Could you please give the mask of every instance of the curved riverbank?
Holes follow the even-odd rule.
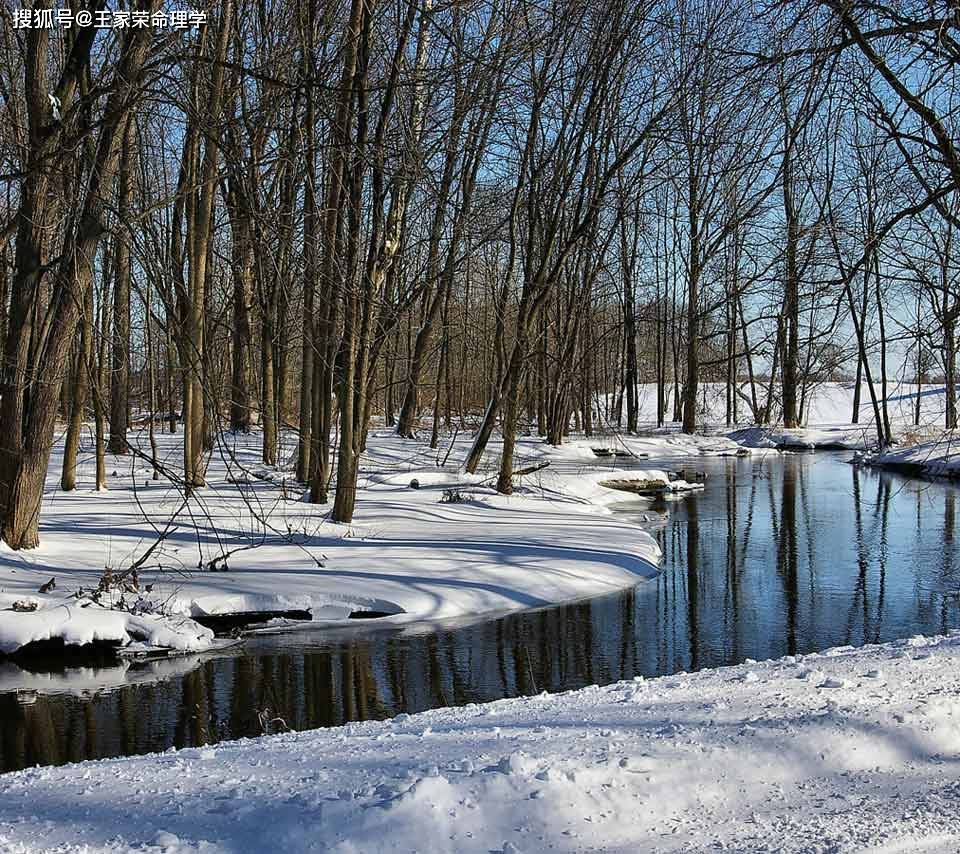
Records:
[[[136,458],[110,458],[110,491],[62,493],[51,478],[41,513],[41,547],[17,553],[0,546],[0,653],[12,653],[31,643],[60,639],[68,644],[111,643],[197,652],[209,647],[213,634],[196,620],[213,622],[244,613],[301,612],[323,625],[340,624],[359,612],[380,614],[378,621],[393,625],[535,608],[625,589],[655,575],[660,552],[652,537],[603,510],[599,480],[592,473],[602,464],[591,455],[571,467],[582,448],[551,449],[534,440],[521,443],[520,455],[564,462],[563,472],[547,470],[519,480],[514,496],[499,496],[492,487],[490,470],[471,477],[456,470],[467,443],[458,443],[444,468],[437,468],[437,452],[384,431],[371,433],[354,525],[337,525],[326,519],[330,508],[307,504],[287,467],[266,468],[259,463],[259,436],[224,435],[210,463],[207,485],[187,508],[173,486],[149,479],[150,469]],[[162,436],[161,454],[172,466],[181,453],[178,436]],[[285,457],[292,461],[293,437],[288,436]],[[50,471],[58,471],[58,446]],[[666,475],[639,471],[636,477]],[[81,484],[89,472],[80,466]]]

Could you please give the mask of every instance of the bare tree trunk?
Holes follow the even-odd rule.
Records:
[[[80,323],[80,340],[76,358],[74,390],[67,434],[65,442],[61,480],[61,488],[65,491],[73,491],[76,487],[76,468],[88,388],[93,368],[93,288],[86,295],[83,314]]]
[[[700,325],[699,290],[699,258],[698,223],[695,215],[690,216],[690,247],[688,261],[686,341],[686,373],[683,389],[683,412],[682,429],[684,433],[691,434],[695,432],[697,427],[697,398],[699,378],[699,329]]]
[[[219,147],[214,135],[206,135],[203,160],[197,175],[199,194],[189,226],[189,274],[187,316],[185,335],[184,454],[185,483],[188,491],[205,484],[203,457],[204,440],[204,337],[207,272],[213,217]],[[224,0],[221,8],[216,47],[209,83],[210,102],[202,111],[213,125],[219,121],[222,110],[224,90],[224,69],[232,26],[233,0]]]
[[[623,328],[625,352],[625,387],[627,407],[627,431],[635,434],[638,424],[638,385],[639,381],[637,345],[636,310],[634,287],[634,273],[640,225],[634,220],[633,239],[629,244],[626,233],[626,217],[621,218],[621,247],[623,278],[623,316],[624,324]]]
[[[337,461],[337,483],[331,519],[337,522],[350,523],[354,513],[362,438],[356,422],[357,402],[356,389],[360,388],[359,351],[367,343],[362,340],[363,309],[360,284],[357,280],[361,219],[361,210],[367,129],[367,77],[370,47],[371,10],[362,1],[358,22],[358,38],[356,68],[352,83],[356,98],[357,131],[353,146],[347,189],[348,207],[345,268],[343,332],[337,354],[336,363],[339,376],[336,386],[340,431]]]
[[[148,433],[151,452],[152,480],[158,480],[160,476],[159,466],[158,447],[156,437],[155,423],[158,413],[155,347],[154,343],[152,305],[152,289],[149,277],[145,285],[144,301],[145,307],[145,337],[148,380]]]
[[[449,363],[449,334],[447,324],[450,291],[447,290],[441,318],[441,343],[436,376],[436,386],[434,398],[433,414],[430,447],[436,449],[439,443],[439,430],[441,407],[441,402],[444,398],[444,392],[446,392],[446,401],[449,408],[450,388],[444,388],[450,374]]]
[[[107,294],[103,292],[100,301],[100,314],[97,326],[98,330],[98,343],[90,372],[95,430],[95,489],[98,491],[107,490],[105,456],[106,452],[106,418],[105,391],[109,386],[108,367],[109,351],[108,347],[111,334],[111,301],[106,298]],[[108,269],[113,262],[111,254],[105,265]],[[104,276],[104,282],[109,281],[110,277]]]
[[[168,431],[171,435],[176,433],[178,419],[175,406],[174,387],[175,361],[175,349],[171,327],[171,320],[168,315],[166,326],[165,348],[165,377],[167,408]]]
[[[278,439],[277,418],[276,350],[274,340],[276,334],[275,325],[275,311],[273,300],[269,298],[263,314],[261,333],[261,385],[260,404],[261,420],[263,431],[261,460],[267,465],[277,465],[277,443]]]
[[[316,126],[315,91],[313,86],[307,88],[304,139],[305,175],[304,198],[303,245],[304,254],[301,371],[298,454],[296,475],[299,482],[308,483],[312,474],[313,386],[315,371],[315,296],[317,284],[317,245],[319,234],[319,213],[317,209]],[[304,42],[304,73],[309,74],[314,63],[316,24],[315,20],[316,2],[308,2],[307,33]]]
[[[252,419],[251,366],[252,332],[251,318],[253,259],[248,225],[238,223],[233,234],[233,276],[231,372],[230,430],[246,433],[251,429]],[[244,214],[237,213],[238,218]]]
[[[871,266],[874,280],[880,341],[880,358],[879,362],[880,376],[880,410],[884,439],[884,444],[889,444],[892,438],[892,433],[889,415],[887,384],[887,341],[885,319],[885,314],[882,298],[882,285],[879,256],[879,246],[873,253]],[[874,221],[874,207],[871,203],[870,210],[870,235],[875,234],[876,223]]]
[[[119,184],[118,214],[119,224],[116,237],[115,262],[115,274],[111,355],[110,396],[109,451],[113,454],[126,454],[128,449],[126,436],[129,426],[130,358],[130,316],[131,260],[128,241],[127,228],[133,193],[133,165],[135,134],[135,123],[131,116],[127,121],[122,139],[118,180]]]
[[[956,387],[956,335],[955,322],[951,319],[944,324],[944,342],[943,346],[944,358],[944,371],[946,404],[945,415],[945,427],[950,430],[958,428],[958,413]]]
[[[797,259],[799,224],[794,199],[791,143],[791,131],[788,127],[783,163],[782,178],[783,204],[786,220],[785,266],[784,281],[784,322],[786,329],[782,374],[782,398],[784,427],[789,428],[798,427],[797,396],[797,371],[799,360],[799,277]]]
[[[338,305],[343,288],[343,274],[339,261],[341,254],[341,222],[346,183],[348,178],[351,128],[353,121],[354,77],[357,69],[358,51],[365,4],[363,0],[351,0],[351,11],[344,38],[345,49],[336,111],[330,134],[332,150],[324,206],[323,263],[321,273],[321,300],[316,346],[322,357],[317,363],[321,375],[314,374],[313,474],[309,499],[314,503],[326,503],[330,473],[330,446],[333,423],[333,397],[335,385],[335,363],[338,347],[336,337]]]

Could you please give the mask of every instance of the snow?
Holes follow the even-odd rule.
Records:
[[[900,469],[933,476],[954,477],[960,476],[960,437],[956,431],[944,431],[934,438],[901,447],[894,447],[878,452],[864,452],[856,455],[855,461],[880,468]]]
[[[355,610],[387,613],[376,622],[390,624],[470,618],[576,600],[633,586],[657,574],[659,550],[652,536],[611,514],[605,506],[624,497],[599,482],[622,474],[620,465],[600,465],[584,438],[555,449],[530,436],[519,443],[517,467],[548,460],[552,466],[518,480],[514,496],[497,495],[493,487],[498,446],[492,445],[487,470],[471,476],[459,470],[468,448],[467,440],[458,441],[445,468],[437,467],[444,454],[381,430],[372,432],[364,459],[354,525],[329,522],[330,506],[310,505],[292,475],[295,436],[286,435],[282,466],[271,468],[260,463],[260,435],[225,435],[213,453],[205,486],[185,510],[180,492],[167,481],[152,481],[149,462],[135,455],[108,458],[108,491],[92,490],[92,457],[81,459],[78,491],[59,491],[60,443],[55,448],[41,512],[40,548],[20,553],[0,545],[0,652],[11,652],[32,641],[60,638],[73,645],[103,640],[198,651],[210,645],[212,634],[191,618],[240,612],[309,611],[316,623],[341,623]],[[635,455],[655,452],[666,458],[731,452],[737,446],[727,438],[672,436],[625,439]],[[138,589],[95,595],[106,567],[117,575],[148,554],[138,573]],[[158,434],[164,467],[175,469],[182,454],[179,435]],[[142,453],[149,453],[143,432],[129,434]],[[629,476],[667,478],[666,471],[631,471]],[[32,613],[13,610],[13,603],[38,606]],[[42,595],[38,589],[53,577],[56,589]],[[212,560],[228,571],[208,571]]]
[[[816,427],[852,427],[859,430],[871,430],[874,420],[870,395],[866,383],[860,383],[860,425],[852,425],[855,382],[831,382],[817,383],[808,390],[804,410],[806,425]],[[922,384],[918,390],[917,384],[892,381],[887,384],[888,411],[893,424],[909,425],[914,423],[915,408],[918,392],[921,405],[921,424],[943,424],[946,406],[945,387],[941,384]],[[704,423],[716,425],[724,424],[726,386],[722,383],[701,383],[698,400],[701,418]],[[653,423],[656,419],[656,384],[641,384],[638,388],[640,422]],[[738,406],[739,422],[744,423],[751,420],[751,413],[745,401],[740,400]],[[761,399],[765,399],[766,389],[764,385]],[[749,394],[749,388],[741,385],[742,390]],[[774,416],[781,414],[775,405]],[[877,384],[876,390],[879,397],[880,390]]]
[[[0,852],[236,852],[262,850],[337,852],[539,852],[543,851],[954,852],[960,849],[960,790],[955,771],[960,739],[960,635],[852,649],[848,647],[733,667],[427,712],[371,722],[0,776]],[[30,640],[57,637],[71,644],[110,639],[133,649],[160,646],[193,653],[212,647],[211,634],[190,617],[247,610],[309,610],[317,624],[342,623],[353,610],[381,610],[388,625],[471,619],[605,593],[644,582],[655,574],[660,551],[651,536],[611,511],[624,495],[603,485],[615,479],[668,481],[672,490],[695,488],[697,458],[742,453],[741,444],[868,445],[870,426],[844,424],[850,388],[836,384],[810,412],[823,420],[799,431],[766,430],[690,437],[672,427],[631,436],[576,437],[555,449],[530,436],[518,443],[517,468],[548,462],[548,467],[517,478],[514,496],[493,491],[498,450],[495,442],[479,475],[461,471],[470,438],[434,450],[374,429],[363,462],[355,525],[334,525],[322,508],[306,503],[291,474],[294,446],[287,435],[280,467],[259,462],[259,436],[224,436],[213,456],[206,486],[186,513],[176,488],[152,479],[144,459],[111,457],[109,491],[92,491],[92,458],[81,462],[79,491],[58,491],[59,458],[55,456],[45,496],[39,550],[19,553],[0,546],[0,650],[11,651]],[[67,690],[84,696],[146,679],[164,679],[198,666],[196,653],[162,662],[120,662],[112,668],[25,675],[12,664],[0,662],[0,686],[42,693]],[[953,473],[952,435],[864,458],[867,462],[921,464],[934,473]],[[139,574],[138,590],[91,596],[106,568],[122,572],[159,540]],[[177,466],[179,436],[160,436],[164,465]],[[627,456],[598,461],[593,447],[617,448]],[[199,571],[212,560],[229,563],[228,572]],[[56,589],[37,592],[53,576]],[[130,434],[144,450],[147,437]]]
[[[60,638],[65,644],[82,645],[102,641],[126,645],[138,641],[154,646],[190,650],[200,650],[208,647],[213,638],[213,632],[190,619],[146,614],[136,614],[121,610],[104,608],[92,603],[51,596],[37,596],[30,599],[37,602],[39,608],[32,612],[20,613],[8,610],[0,610],[0,652],[13,652],[25,643]],[[24,601],[23,597],[0,594],[0,609],[17,600]]]
[[[260,462],[259,435],[223,435],[212,455],[207,485],[186,508],[178,490],[165,480],[154,481],[145,456],[108,457],[108,491],[92,491],[93,455],[85,454],[79,467],[80,490],[64,494],[58,487],[62,443],[55,447],[41,514],[41,547],[17,553],[0,544],[0,652],[11,652],[32,641],[59,638],[76,645],[101,639],[125,645],[140,643],[186,651],[207,647],[212,635],[191,618],[240,612],[307,611],[317,623],[339,623],[356,611],[378,611],[387,624],[485,616],[601,594],[637,584],[655,573],[659,554],[653,538],[608,511],[624,494],[602,484],[613,479],[670,479],[674,491],[697,485],[685,470],[673,478],[662,463],[676,458],[678,469],[699,456],[729,455],[781,445],[867,447],[873,442],[870,425],[845,425],[852,403],[852,385],[827,382],[813,391],[809,408],[811,424],[797,431],[751,427],[724,435],[682,435],[674,424],[658,430],[646,425],[637,436],[613,433],[593,438],[574,437],[553,448],[534,436],[519,439],[516,455],[518,469],[549,462],[549,467],[517,478],[514,496],[500,496],[493,490],[499,447],[493,440],[482,473],[468,476],[461,470],[472,440],[467,435],[432,451],[422,442],[401,440],[388,430],[372,430],[364,458],[354,525],[330,523],[328,506],[309,505],[292,474],[295,436],[286,434],[280,467],[267,467]],[[135,590],[92,596],[106,568],[119,573],[150,551]],[[176,471],[181,458],[181,436],[158,433],[163,466]],[[896,424],[912,414],[915,388],[890,389]],[[923,411],[932,417],[942,406],[942,387],[922,390]],[[722,385],[704,385],[706,411],[715,415]],[[651,416],[652,386],[640,390],[641,417]],[[149,453],[143,430],[130,436],[142,455]],[[605,446],[624,456],[601,460],[592,451]],[[52,577],[57,588],[46,595],[37,591]],[[38,607],[31,614],[12,610],[14,604]],[[648,456],[659,465],[639,468]],[[207,571],[211,563],[228,571]]]
[[[876,430],[869,391],[865,383],[861,384],[859,424],[851,424],[855,384],[851,382],[823,382],[810,389],[807,394],[804,426],[790,430],[778,425],[760,427],[745,422],[726,434],[742,446],[769,449],[783,447],[797,448],[866,449],[876,444]],[[918,393],[920,398],[920,422],[926,431],[943,425],[946,405],[944,385],[924,384],[918,389],[916,384],[890,382],[887,389],[888,409],[893,430],[896,434],[916,433],[915,410]],[[707,429],[719,429],[725,418],[725,385],[721,383],[705,383],[701,385],[700,416]],[[645,384],[638,387],[639,420],[647,425],[656,421],[656,385]],[[750,417],[749,407],[741,400],[738,411],[741,421]],[[773,415],[780,416],[776,406]]]
[[[957,431],[944,430],[945,387],[941,385],[923,385],[918,392],[916,385],[894,384],[887,390],[893,447],[876,452],[877,438],[868,391],[864,385],[861,390],[861,424],[850,424],[845,420],[852,411],[853,383],[826,383],[816,389],[811,400],[807,424],[802,428],[786,429],[781,426],[763,427],[753,425],[729,431],[727,436],[741,445],[756,449],[799,448],[816,449],[847,449],[855,451],[854,461],[876,467],[898,470],[910,474],[954,477],[960,474],[960,456],[957,452]],[[917,394],[920,398],[920,424],[915,423]]]
[[[567,494],[573,496],[594,507],[606,509],[610,506],[624,501],[628,497],[621,491],[604,485],[608,483],[619,481],[642,481],[663,484],[666,492],[682,492],[702,487],[702,484],[690,483],[681,478],[671,478],[669,472],[659,469],[607,469],[599,471],[586,471],[573,478],[555,478],[548,472],[541,479],[541,488],[552,482]]]
[[[752,426],[732,431],[727,435],[744,446],[753,448],[826,449],[864,449],[876,444],[876,433],[871,426],[847,424],[830,424],[788,429],[781,426],[766,427]]]
[[[955,852],[960,846],[960,786],[956,779],[960,732],[960,637],[942,637],[821,653],[574,691],[405,715],[389,720],[191,748],[149,756],[28,770],[0,777],[0,850],[7,852],[230,852],[274,850],[292,852],[539,852],[543,851],[682,852]]]

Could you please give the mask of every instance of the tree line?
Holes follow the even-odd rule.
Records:
[[[496,429],[502,436],[497,489],[510,493],[517,435],[531,429],[557,445],[570,430],[638,429],[642,388],[653,388],[657,423],[675,420],[692,433],[703,421],[704,395],[720,391],[727,422],[802,424],[815,385],[838,376],[857,380],[852,420],[871,416],[881,445],[891,440],[887,389],[895,378],[946,383],[945,427],[956,427],[956,328],[960,310],[954,230],[960,223],[956,90],[960,12],[953,3],[742,0],[223,0],[209,5],[206,25],[192,30],[12,27],[12,10],[4,8],[0,74],[5,120],[0,127],[0,535],[13,549],[36,546],[41,498],[58,423],[66,425],[61,487],[74,490],[83,424],[95,422],[98,488],[105,480],[103,453],[125,454],[132,419],[155,429],[183,430],[183,467],[174,474],[187,496],[204,485],[207,460],[220,431],[261,429],[263,463],[276,465],[282,429],[298,430],[296,476],[339,522],[353,519],[359,461],[371,423],[384,423],[406,439],[427,432],[435,448],[444,429],[475,431],[466,469],[475,472]],[[138,0],[130,8],[154,13],[160,0]],[[69,8],[103,9],[104,2],[73,0]]]

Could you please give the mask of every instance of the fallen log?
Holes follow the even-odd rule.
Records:
[[[703,483],[672,482],[657,478],[645,479],[638,479],[620,478],[600,481],[599,486],[642,496],[654,497],[669,494],[676,494],[703,489]]]
[[[668,482],[658,479],[615,479],[601,481],[600,485],[606,488],[627,492],[639,495],[656,496],[670,491],[670,486]]]

